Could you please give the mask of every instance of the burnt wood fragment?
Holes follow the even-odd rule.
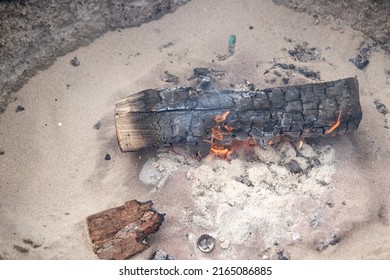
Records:
[[[105,210],[87,217],[87,229],[94,252],[102,259],[126,259],[144,250],[149,247],[144,241],[147,236],[158,231],[160,226],[164,220],[164,216],[155,211],[152,207],[153,203],[150,201],[143,203],[131,199],[121,206]]]
[[[217,90],[202,90],[189,87],[179,87],[171,89],[150,89],[139,92],[117,102],[115,109],[115,118],[118,142],[122,151],[134,151],[149,147],[156,147],[164,145],[187,144],[197,145],[211,139],[212,129],[215,125],[215,116],[229,112],[222,126],[233,128],[225,132],[223,142],[227,143],[233,139],[241,141],[251,138],[257,143],[263,143],[269,141],[276,136],[285,135],[297,138],[310,138],[322,136],[332,136],[356,131],[362,118],[362,113],[359,98],[359,86],[356,78],[347,78],[329,82],[247,91]]]

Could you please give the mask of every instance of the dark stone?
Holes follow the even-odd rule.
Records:
[[[19,105],[18,105],[15,111],[17,113],[25,110],[25,108],[23,106]]]
[[[108,161],[112,159],[111,158],[110,154],[106,154],[104,158],[104,159]]]
[[[94,129],[99,130],[101,127],[101,123],[99,120],[93,127]]]
[[[162,80],[165,82],[170,83],[171,83],[175,85],[178,85],[179,83],[179,77],[176,77],[178,76],[172,74],[167,71],[164,71],[164,73],[166,76],[166,78]]]
[[[295,70],[296,68],[297,67],[293,64],[277,63],[273,65],[275,66],[273,67],[279,67],[285,70]]]
[[[36,248],[38,248],[43,245],[39,244],[38,244],[33,241],[30,239],[23,239],[23,241],[24,243],[29,245],[35,249]]]
[[[284,251],[281,251],[277,253],[277,256],[278,260],[290,260],[284,255]]]
[[[75,66],[76,67],[80,66],[80,62],[77,57],[74,57],[71,61],[71,65]]]
[[[386,106],[381,102],[377,100],[375,100],[374,103],[378,112],[383,113],[381,114],[386,115],[388,112],[388,110]]]
[[[173,257],[167,253],[161,250],[156,250],[152,255],[150,259],[151,260],[174,260],[174,257]]]
[[[302,170],[298,163],[294,160],[290,160],[290,161],[285,164],[287,165],[285,165],[288,170],[293,173],[297,173],[302,172]]]
[[[28,253],[29,251],[29,249],[21,246],[20,245],[16,245],[14,244],[13,246],[15,249],[21,253]]]
[[[332,240],[329,241],[329,244],[333,246],[334,245],[335,245],[341,241],[341,238],[340,237],[335,235]]]
[[[208,68],[200,67],[196,68],[194,68],[193,71],[195,76],[197,77],[202,76],[206,76],[210,74],[211,72]]]
[[[353,61],[353,62],[357,68],[361,70],[362,69],[366,67],[369,63],[369,60],[362,60],[355,58]]]
[[[306,77],[311,79],[320,80],[320,73],[309,69],[306,67],[297,67],[298,72]]]
[[[309,48],[307,43],[306,42],[302,44],[297,44],[295,45],[293,50],[289,50],[288,52],[290,56],[292,56],[294,60],[298,60],[304,62],[312,61],[315,60],[319,59],[319,50],[316,49],[318,48],[311,47]]]

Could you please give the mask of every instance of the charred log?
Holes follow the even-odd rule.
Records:
[[[195,145],[212,139],[212,130],[216,124],[215,116],[227,116],[218,126],[226,128],[223,132],[223,142],[228,143],[233,140],[247,140],[251,138],[257,143],[266,142],[277,136],[285,135],[297,138],[308,138],[348,133],[356,131],[362,118],[362,113],[359,100],[359,86],[356,78],[347,78],[339,80],[321,83],[282,87],[251,91],[213,90],[199,90],[189,87],[181,87],[170,89],[150,89],[139,92],[117,102],[115,107],[117,137],[122,151],[135,151],[144,148],[164,145],[187,144]]]

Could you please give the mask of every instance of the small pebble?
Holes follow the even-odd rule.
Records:
[[[80,66],[80,61],[76,58],[78,57],[74,57],[71,61],[71,65],[75,66],[76,67]]]
[[[164,251],[160,250],[156,250],[153,254],[150,259],[153,260],[174,260],[174,258]]]
[[[0,155],[4,155],[5,153],[6,152],[2,149],[0,149]]]
[[[369,56],[369,52],[368,48],[361,48],[355,58],[349,60],[357,67],[357,68],[361,70],[366,67],[369,63],[368,56]]]
[[[381,114],[386,115],[388,113],[388,109],[387,108],[384,104],[377,100],[375,100],[374,103],[378,112],[383,113]]]
[[[361,70],[365,68],[369,63],[369,60],[364,60],[357,58],[353,59],[350,60],[350,61],[355,64],[356,67]]]
[[[61,127],[62,125],[61,121],[60,123],[59,121],[58,126]]]
[[[221,238],[219,239],[220,243],[219,243],[221,248],[224,249],[228,249],[230,245],[230,240],[226,238],[222,237],[224,238]]]
[[[281,251],[277,253],[278,260],[288,260],[288,258],[284,255],[284,251]]]
[[[13,247],[18,251],[22,253],[28,253],[29,251],[29,249],[18,245],[16,245],[14,243]]]
[[[38,244],[33,241],[30,239],[23,239],[23,242],[26,244],[28,244],[34,248],[38,248],[43,245],[39,244]]]
[[[341,240],[341,238],[339,236],[335,235],[332,240],[330,240],[329,244],[333,246],[340,242]]]
[[[199,68],[194,68],[193,71],[195,76],[197,77],[202,76],[206,76],[212,73],[211,72],[208,68],[201,67],[197,67]]]
[[[25,109],[23,106],[19,105],[18,105],[15,111],[16,113],[19,112],[26,110]]]
[[[100,119],[93,127],[94,129],[99,130],[101,128],[101,124]]]
[[[286,163],[286,167],[290,172],[294,173],[298,173],[302,171],[301,167],[300,166],[297,161],[293,160],[290,160],[290,161]]]
[[[111,158],[110,154],[107,153],[104,158],[104,159],[108,161],[109,160],[111,160]]]
[[[215,245],[215,239],[211,236],[207,234],[204,234],[200,236],[197,242],[197,243],[199,250],[205,253],[209,253],[210,252],[214,249]]]

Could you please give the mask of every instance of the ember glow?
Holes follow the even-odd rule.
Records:
[[[216,142],[221,141],[223,141],[225,136],[233,131],[233,127],[226,125],[223,124],[227,117],[230,112],[231,111],[228,111],[221,115],[217,114],[214,119],[216,123],[215,127],[213,129],[212,127],[211,143],[211,147],[210,152],[214,155],[224,159],[228,159],[231,153],[231,148],[229,144],[219,144]]]
[[[234,138],[226,139],[230,134],[230,138],[234,128],[232,126],[224,124],[225,121],[230,112],[230,110],[222,114],[219,114],[214,117],[215,125],[212,129],[211,142],[210,154],[220,157],[220,158],[229,160],[233,158],[239,154],[249,158],[249,154],[253,153],[253,148],[257,145],[252,137],[246,140],[239,140]]]
[[[341,112],[340,110],[337,120],[334,123],[330,128],[326,130],[325,134],[328,134],[335,130],[340,124]]]
[[[230,112],[230,110],[222,114],[218,114],[214,117],[215,125],[212,129],[211,138],[211,143],[210,154],[219,157],[223,159],[230,160],[236,156],[240,155],[244,155],[246,157],[250,157],[251,151],[253,154],[253,148],[259,144],[259,141],[256,142],[254,138],[250,137],[248,140],[241,140],[233,138],[227,139],[232,134],[234,127],[224,124]],[[292,142],[292,139],[287,136],[281,135],[277,135],[268,140],[263,143],[263,148],[266,149],[270,145],[278,145],[286,141]],[[340,126],[341,110],[338,115],[337,119],[325,132],[325,134],[329,134],[333,132]],[[297,146],[300,150],[304,143],[304,138],[300,138],[294,140],[298,141]]]

